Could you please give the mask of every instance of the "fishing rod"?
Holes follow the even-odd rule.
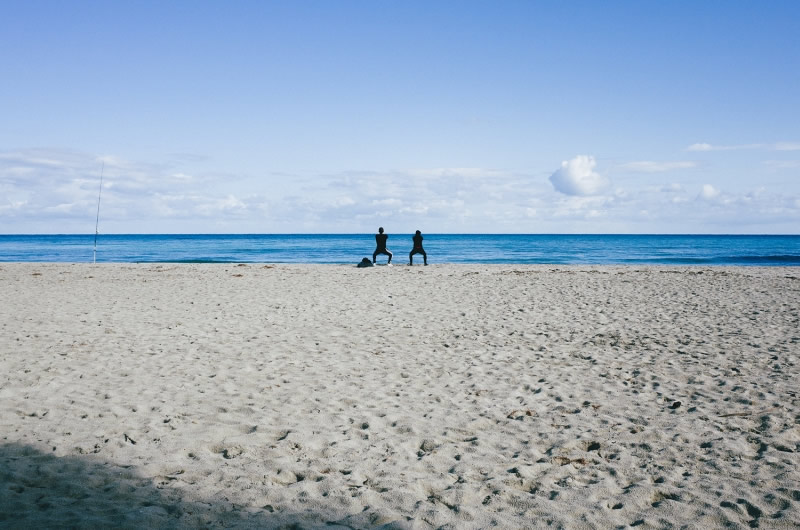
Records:
[[[97,240],[99,231],[99,222],[100,202],[102,190],[103,179],[104,165],[104,160],[101,169],[100,187],[98,195],[97,215],[96,220],[96,226],[94,242],[93,263],[96,263],[97,244]]]

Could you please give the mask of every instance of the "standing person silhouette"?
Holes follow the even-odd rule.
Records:
[[[424,265],[428,266],[427,265],[427,256],[425,251],[422,245],[423,237],[418,229],[415,234],[412,238],[413,242],[413,246],[412,250],[409,254],[409,265],[413,265],[413,254],[422,254],[424,261]]]
[[[376,249],[373,254],[373,264],[377,263],[376,262],[376,258],[378,254],[383,254],[388,255],[388,263],[386,264],[391,264],[393,254],[386,248],[387,238],[388,240],[388,235],[384,234],[384,227],[379,227],[379,233],[375,235],[376,245]]]

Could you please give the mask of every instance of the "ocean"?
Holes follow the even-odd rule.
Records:
[[[501,235],[479,234],[425,234],[424,246],[430,263],[537,264],[615,264],[800,266],[800,235]],[[355,264],[364,257],[371,257],[375,246],[373,234],[283,235],[258,234],[190,235],[99,235],[97,242],[97,263],[169,262],[174,263],[288,263]],[[0,262],[93,262],[94,234],[88,235],[0,235]],[[406,264],[412,244],[411,234],[389,234],[388,248],[394,253],[393,263]],[[378,256],[379,263],[385,263],[387,256]],[[415,262],[422,263],[421,255],[416,255]]]

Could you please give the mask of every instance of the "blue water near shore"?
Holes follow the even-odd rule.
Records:
[[[627,264],[800,266],[800,235],[779,236],[721,235],[502,235],[426,234],[424,244],[431,263],[540,264]],[[374,235],[249,235],[230,234],[226,235],[101,235],[98,240],[97,262],[127,262],[228,263],[234,262],[354,264],[367,255],[371,257],[374,247]],[[0,262],[93,262],[94,234],[88,235],[0,235]],[[411,245],[411,234],[390,234],[388,247],[394,254],[393,263],[406,264]],[[385,262],[386,256],[379,256],[379,262]],[[414,262],[423,262],[418,254]]]

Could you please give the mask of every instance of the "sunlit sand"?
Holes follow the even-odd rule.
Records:
[[[795,268],[718,268],[423,265],[363,268],[353,266],[0,264],[0,489],[0,526],[246,527],[319,526],[410,528],[576,527],[754,526],[788,528],[800,526],[800,400],[798,393],[800,350],[800,275]]]

